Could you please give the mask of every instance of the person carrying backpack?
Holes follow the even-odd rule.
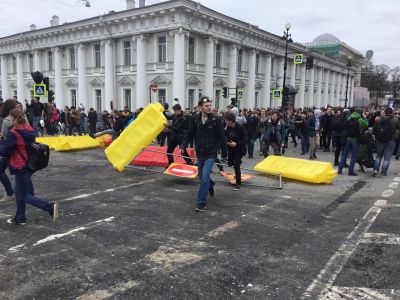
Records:
[[[375,122],[373,129],[373,133],[375,137],[377,144],[376,152],[377,154],[374,165],[374,169],[373,174],[374,178],[378,174],[381,164],[382,158],[384,159],[381,170],[381,175],[387,176],[387,172],[389,168],[390,162],[393,152],[397,135],[397,132],[400,128],[399,120],[397,118],[393,118],[393,112],[392,108],[386,108],[384,112],[384,116],[382,116],[377,120]]]
[[[349,152],[351,151],[351,158],[348,175],[351,176],[355,176],[359,175],[354,172],[354,167],[357,160],[357,157],[359,145],[359,140],[362,134],[368,125],[368,121],[363,118],[360,113],[356,112],[353,106],[350,110],[350,115],[344,124],[346,141],[345,142],[338,170],[338,174],[342,174],[342,171],[346,163]]]
[[[35,139],[35,132],[29,124],[22,110],[17,107],[10,112],[13,127],[8,133],[5,142],[0,144],[0,155],[3,157],[9,157],[9,165],[10,173],[15,175],[15,190],[17,209],[15,217],[6,221],[8,222],[6,223],[18,225],[26,225],[25,205],[28,203],[49,213],[54,223],[58,218],[59,213],[58,208],[58,203],[53,203],[47,202],[35,196],[31,177],[34,172],[31,167],[30,160],[30,152],[28,149]]]

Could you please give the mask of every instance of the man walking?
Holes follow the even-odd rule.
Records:
[[[280,156],[284,148],[285,136],[285,127],[284,123],[280,120],[276,111],[273,111],[271,116],[266,122],[265,130],[263,138],[262,147],[262,152],[265,158],[269,155],[269,147],[271,146],[274,152],[274,155]]]
[[[40,119],[41,121],[43,115],[44,107],[43,103],[40,102],[40,98],[38,97],[34,97],[31,104],[29,106],[27,103],[27,109],[32,109],[32,115],[33,119],[32,120],[33,124],[32,124],[35,131],[35,136],[38,137],[40,133],[43,137],[43,131],[40,126]]]
[[[198,176],[200,180],[200,185],[198,193],[198,203],[195,210],[199,212],[206,209],[207,193],[213,196],[215,183],[211,180],[210,173],[217,157],[218,147],[221,145],[222,159],[226,159],[227,147],[223,125],[221,119],[212,115],[212,101],[207,97],[203,96],[199,101],[199,106],[200,114],[194,115],[189,124],[188,130],[180,147],[183,155],[183,153],[190,141],[194,140],[198,167]]]
[[[96,110],[95,112],[94,108],[90,108],[90,110],[88,114],[89,124],[89,135],[93,137],[96,132],[96,128],[97,120],[98,120]]]
[[[309,141],[309,159],[312,160],[316,159],[317,143],[317,123],[316,118],[314,115],[314,111],[311,110],[307,112],[308,118],[306,122],[306,129]]]

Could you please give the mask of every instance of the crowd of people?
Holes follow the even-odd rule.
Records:
[[[212,100],[203,96],[194,110],[183,109],[177,100],[170,112],[168,103],[164,103],[164,114],[169,123],[156,139],[162,147],[167,143],[168,163],[173,163],[173,150],[179,146],[187,164],[193,164],[187,152],[186,147],[195,147],[200,180],[201,182],[196,210],[200,211],[204,209],[208,192],[211,197],[214,193],[214,183],[210,177],[210,171],[215,161],[222,170],[222,161],[233,167],[237,181],[233,189],[240,190],[240,166],[244,155],[253,160],[255,153],[263,157],[270,155],[285,155],[287,147],[291,142],[294,148],[298,148],[299,154],[306,156],[311,160],[315,160],[319,151],[332,153],[332,163],[338,167],[338,173],[342,174],[344,169],[348,169],[348,176],[357,176],[355,169],[356,162],[361,172],[365,173],[368,168],[372,168],[372,176],[387,176],[392,154],[398,160],[400,156],[400,120],[400,108],[380,107],[369,106],[358,109],[354,108],[327,107],[323,108],[281,109],[264,108],[258,109],[241,109],[231,104],[224,110],[212,109]],[[115,139],[141,113],[142,108],[133,113],[126,106],[124,110],[98,113],[91,107],[87,114],[82,104],[77,108],[73,106],[59,110],[54,103],[44,104],[36,97],[29,104],[26,100],[25,110],[26,118],[33,128],[35,136],[50,134],[80,135],[87,134],[93,137],[108,133]],[[11,101],[22,110],[22,105],[14,98],[2,103],[2,136],[5,137],[12,123],[9,105]],[[13,196],[12,188],[4,173],[8,163],[6,159],[0,163],[0,179],[7,193],[4,201]],[[217,157],[221,153],[221,160]]]

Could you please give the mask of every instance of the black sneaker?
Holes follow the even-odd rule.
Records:
[[[23,226],[26,225],[26,221],[20,221],[16,220],[15,216],[13,219],[8,219],[7,222],[9,224],[19,225]]]
[[[352,173],[348,173],[348,176],[358,176],[358,174],[353,172]]]
[[[240,185],[234,185],[234,186],[233,190],[236,191],[240,191],[241,187]]]
[[[203,204],[197,204],[197,207],[196,205],[195,211],[200,212],[206,210],[206,205],[205,203]]]
[[[55,222],[58,220],[59,216],[59,205],[58,203],[54,203],[53,206],[52,210],[49,213],[52,218],[52,221]]]
[[[210,186],[209,189],[209,196],[212,197],[213,197],[215,193],[214,188],[214,186]]]

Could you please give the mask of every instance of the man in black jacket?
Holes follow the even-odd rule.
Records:
[[[89,135],[93,137],[96,132],[97,116],[96,110],[95,112],[94,108],[90,108],[90,110],[88,114],[89,124]]]
[[[187,131],[190,118],[184,114],[180,105],[181,104],[175,104],[172,108],[175,113],[171,116],[165,115],[168,120],[172,120],[171,124],[167,127],[170,131],[169,133],[170,137],[167,150],[168,155],[168,166],[174,162],[173,153],[174,149],[181,144]],[[189,155],[185,148],[182,152],[183,157],[188,165],[193,165],[192,161],[189,157]]]
[[[333,123],[334,117],[332,113],[332,109],[333,108],[329,107],[324,115],[321,116],[320,121],[320,128],[322,132],[322,139],[321,146],[323,146],[324,150],[322,151],[326,152],[330,152],[330,146],[332,137]]]
[[[210,173],[217,157],[218,148],[221,144],[222,160],[226,159],[227,148],[223,124],[220,119],[212,115],[212,101],[207,97],[202,97],[199,102],[200,113],[194,116],[191,120],[188,129],[180,148],[183,153],[190,141],[194,140],[198,167],[198,175],[201,182],[198,194],[198,204],[195,211],[202,211],[206,209],[207,191],[211,196],[214,195],[214,181],[211,180]]]
[[[246,135],[246,130],[239,124],[235,122],[236,116],[232,113],[226,113],[224,116],[226,127],[225,133],[227,141],[228,149],[228,165],[234,167],[236,183],[233,190],[239,191],[241,186],[241,171],[240,166],[242,162],[242,158],[246,151],[246,144],[247,140]]]

